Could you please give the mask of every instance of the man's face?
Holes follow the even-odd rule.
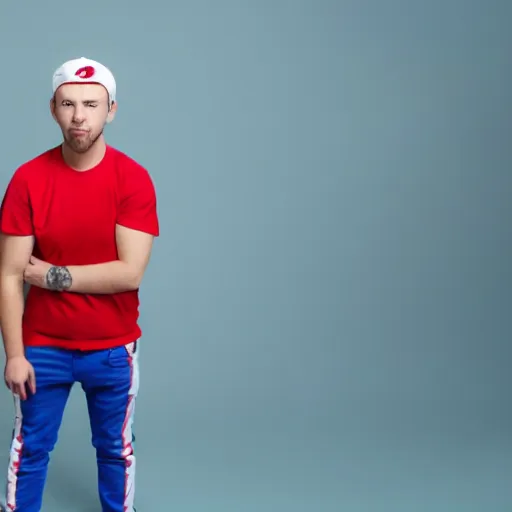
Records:
[[[102,135],[105,124],[111,121],[115,112],[115,104],[110,110],[108,94],[105,88],[98,84],[63,84],[56,92],[54,99],[51,103],[52,114],[62,131],[65,143],[76,153],[85,153],[98,139]]]

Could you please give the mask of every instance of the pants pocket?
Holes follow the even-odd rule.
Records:
[[[108,364],[112,367],[118,368],[127,367],[131,365],[131,360],[135,354],[137,350],[137,341],[134,341],[122,346],[116,347],[109,350],[108,359]]]

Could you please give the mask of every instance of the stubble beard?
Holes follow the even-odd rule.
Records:
[[[83,154],[87,152],[96,143],[103,133],[103,129],[96,135],[88,134],[87,137],[77,138],[79,137],[67,136],[64,133],[64,140],[67,146],[74,152],[79,154]]]

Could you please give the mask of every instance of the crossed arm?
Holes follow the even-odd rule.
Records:
[[[50,263],[35,259],[32,255],[34,244],[34,236],[18,236],[0,235],[0,323],[7,359],[25,355],[22,339],[22,319],[24,307],[23,281],[42,288],[65,290],[78,293],[108,294],[138,289],[150,258],[153,240],[153,236],[117,225],[116,234],[119,260],[100,264],[63,267],[53,267]],[[56,268],[58,276],[52,280],[48,278]]]
[[[26,263],[24,270],[24,280],[31,285],[53,290],[95,294],[107,294],[123,292],[138,289],[149,261],[154,237],[146,233],[116,225],[116,240],[119,260],[98,264],[58,267],[30,256]]]

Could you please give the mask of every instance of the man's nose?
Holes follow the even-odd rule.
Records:
[[[82,123],[85,119],[85,114],[82,108],[75,108],[73,117],[73,121],[76,123]]]

